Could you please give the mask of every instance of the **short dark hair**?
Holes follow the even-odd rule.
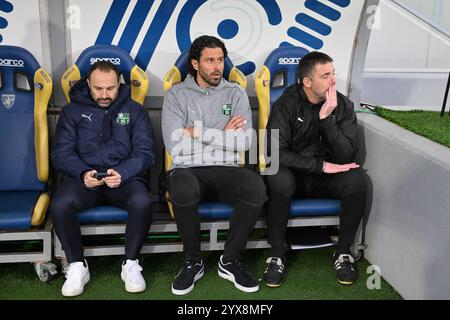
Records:
[[[197,71],[193,67],[191,61],[192,60],[200,61],[201,53],[204,48],[221,48],[226,59],[228,53],[224,43],[219,39],[213,36],[204,35],[199,37],[195,39],[191,46],[189,53],[189,57],[187,63],[188,72],[195,78],[197,75]]]
[[[303,81],[304,77],[310,76],[313,72],[317,64],[324,64],[333,62],[333,59],[325,53],[314,51],[309,53],[302,58],[298,64],[297,73],[297,78],[300,86],[303,87]]]
[[[91,66],[89,70],[88,77],[89,80],[91,76],[91,75],[96,69],[106,72],[114,71],[116,74],[118,83],[120,80],[120,74],[117,68],[112,62],[108,61],[98,61],[91,65]]]

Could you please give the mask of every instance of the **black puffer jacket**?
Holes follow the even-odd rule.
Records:
[[[288,87],[280,97],[273,105],[267,126],[269,140],[273,135],[269,129],[279,129],[279,156],[280,166],[290,168],[308,174],[317,174],[322,173],[323,161],[341,164],[353,162],[358,149],[357,136],[357,120],[352,101],[340,93],[337,93],[337,107],[329,117],[319,120],[319,112],[323,103],[315,105],[310,103],[302,88],[295,84]],[[267,146],[270,153],[270,142]]]

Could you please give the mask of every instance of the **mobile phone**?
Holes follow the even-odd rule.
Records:
[[[109,175],[105,172],[99,172],[95,173],[94,177],[98,180],[100,180],[108,176]]]

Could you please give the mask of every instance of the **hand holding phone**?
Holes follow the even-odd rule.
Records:
[[[102,180],[109,188],[115,188],[119,187],[122,181],[121,179],[121,175],[115,170],[111,168],[107,170],[108,176]]]
[[[84,172],[82,179],[86,187],[91,188],[98,187],[104,184],[105,183],[103,179],[103,178],[98,176],[96,170],[92,170]]]
[[[107,172],[96,172],[94,175],[94,176],[97,180],[101,180],[106,177],[109,176]]]

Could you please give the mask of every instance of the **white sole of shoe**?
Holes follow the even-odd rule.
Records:
[[[274,288],[280,287],[281,285],[281,283],[279,284],[265,283],[267,287]]]
[[[220,266],[220,264],[219,263],[218,275],[223,278],[232,282],[236,288],[242,291],[249,293],[257,292],[259,289],[259,285],[258,285],[254,287],[245,287],[238,284],[235,280],[235,279],[234,275]]]
[[[351,285],[355,282],[351,281],[342,281],[338,279],[337,278],[338,283],[342,284],[343,285]]]
[[[173,294],[178,295],[183,295],[187,294],[193,290],[196,281],[197,281],[203,277],[204,273],[204,268],[194,277],[194,281],[192,285],[186,289],[182,290],[180,290],[173,288],[173,284],[171,288]]]
[[[125,286],[125,290],[130,293],[139,293],[145,291],[146,287],[146,286],[137,287]]]
[[[80,295],[84,292],[84,287],[90,280],[90,276],[88,273],[87,277],[84,282],[81,288],[82,289],[77,290],[67,291],[63,291],[63,288],[61,291],[62,295],[66,297],[72,297]]]

